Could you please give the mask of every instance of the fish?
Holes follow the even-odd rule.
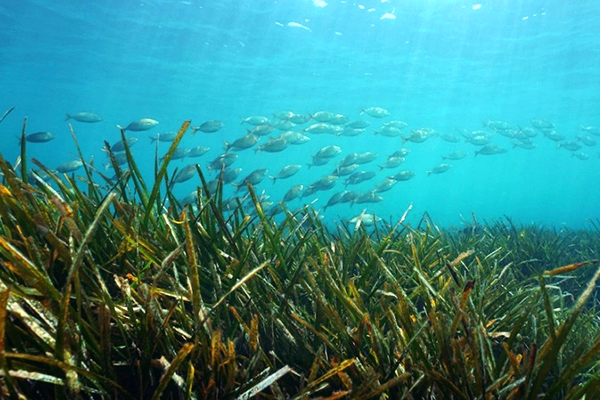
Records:
[[[475,152],[475,155],[481,154],[484,155],[494,155],[504,153],[508,152],[507,151],[506,149],[500,146],[496,145],[485,145],[479,150]]]
[[[247,123],[247,124],[255,126],[264,125],[270,125],[271,121],[266,117],[262,116],[249,116],[251,117],[241,118],[241,124]]]
[[[314,166],[321,166],[326,164],[330,162],[333,159],[330,157],[324,157],[320,158],[318,157],[312,156],[312,163],[308,163],[307,165],[309,169],[310,168]]]
[[[360,222],[361,223],[365,226],[373,226],[377,223],[381,221],[383,219],[372,214],[367,214],[363,213],[360,215],[356,216],[352,218],[348,221],[349,224],[356,225]]]
[[[400,157],[405,158],[410,152],[410,150],[409,149],[401,148],[402,149],[398,150],[387,157],[389,158],[396,157]]]
[[[56,167],[56,170],[61,173],[68,173],[73,172],[79,169],[83,166],[83,162],[80,160],[75,160],[61,164],[60,165]]]
[[[273,182],[274,185],[276,181],[278,179],[286,179],[294,175],[299,171],[302,166],[303,165],[297,164],[290,164],[292,165],[287,165],[282,168],[276,176],[270,176]]]
[[[572,141],[563,141],[557,145],[558,148],[562,148],[571,151],[576,151],[580,150],[582,146],[578,142]]]
[[[326,175],[326,176],[322,178],[310,185],[309,186],[308,188],[313,190],[316,191],[320,190],[323,191],[328,190],[334,187],[339,177],[335,175]]]
[[[224,184],[228,184],[234,181],[239,175],[242,171],[242,168],[225,168],[219,175],[219,176],[223,181]]]
[[[36,143],[43,143],[48,142],[52,140],[56,137],[54,133],[48,132],[36,132],[30,134],[26,136],[26,140],[27,142]]]
[[[344,126],[347,128],[354,129],[364,129],[370,126],[370,122],[369,121],[361,120],[357,120],[350,123],[348,123]]]
[[[348,120],[348,117],[342,114],[335,114],[333,118],[329,121],[330,124],[337,125],[341,125],[345,124]]]
[[[380,170],[387,169],[396,168],[406,160],[402,157],[390,157],[384,164],[380,164],[379,166]]]
[[[326,205],[324,206],[324,210],[328,209],[327,208],[337,204],[341,203],[343,198],[351,191],[343,190],[345,191],[338,192],[331,196],[328,201]]]
[[[378,134],[382,136],[389,137],[400,137],[402,134],[402,130],[398,128],[391,126],[384,126],[379,129],[381,130],[374,130],[374,134],[376,135]]]
[[[275,122],[272,126],[273,128],[278,130],[285,131],[292,129],[295,125],[294,123],[288,120],[282,120]]]
[[[123,141],[121,140],[120,140],[110,147],[111,152],[121,152],[125,150],[125,146]],[[138,142],[138,138],[132,137],[126,139],[127,143],[129,147],[133,146],[134,144]],[[102,150],[106,152],[106,146],[104,146]]]
[[[408,125],[406,122],[398,120],[391,120],[393,121],[389,121],[383,124],[382,127],[391,127],[399,129],[402,129],[408,126]]]
[[[402,170],[400,171],[394,175],[388,178],[393,179],[397,181],[406,181],[414,177],[415,173],[409,170]]]
[[[365,129],[363,128],[356,128],[344,127],[340,134],[342,136],[352,137],[357,136],[365,132]]]
[[[385,178],[385,179],[375,186],[374,192],[379,193],[389,191],[392,187],[398,183],[398,181],[394,179],[390,178]]]
[[[442,159],[456,160],[460,160],[466,157],[469,154],[465,151],[459,150],[455,151],[454,151],[442,156]]]
[[[309,120],[310,122],[310,115],[296,114],[295,114],[288,118],[288,119],[297,125],[301,125],[307,123]]]
[[[268,170],[266,169],[256,169],[244,178],[242,182],[238,183],[232,183],[233,186],[237,188],[238,191],[244,187],[248,184],[255,185],[259,184],[265,177]]]
[[[486,127],[490,128],[496,131],[506,131],[510,130],[510,126],[508,123],[501,121],[493,121],[487,120],[489,121],[484,121],[483,126]]]
[[[573,152],[572,155],[580,160],[584,161],[589,159],[589,155],[581,151],[577,151],[579,152]]]
[[[233,153],[224,153],[215,158],[207,167],[208,171],[215,170],[220,170],[229,166],[238,159],[238,155]]]
[[[176,148],[172,155],[171,159],[174,160],[178,159],[182,159],[188,156],[190,149],[181,147],[177,147],[179,148]],[[165,160],[166,155],[162,157],[161,156],[161,160]]]
[[[279,139],[283,139],[287,141],[290,145],[297,145],[304,144],[310,141],[309,137],[298,132],[289,130],[282,133],[277,137]]]
[[[354,163],[361,164],[365,164],[369,163],[373,161],[377,158],[378,154],[373,152],[366,152],[362,153],[357,153]]]
[[[148,118],[143,118],[132,122],[124,128],[118,124],[117,127],[124,131],[143,131],[148,130],[154,127],[160,123],[154,119]]]
[[[377,194],[373,191],[372,191],[360,194],[358,194],[353,202],[357,204],[371,203],[375,203],[383,201],[383,197]]]
[[[197,174],[197,164],[189,164],[191,165],[187,165],[179,170],[173,179],[173,183],[175,184],[185,182],[189,180],[196,174]]]
[[[261,124],[263,125],[259,125],[255,126],[252,130],[247,130],[247,132],[258,136],[265,136],[272,132],[274,128],[273,127],[272,125],[268,124]]]
[[[600,127],[594,126],[580,126],[580,130],[582,130],[588,133],[598,136],[600,136]]]
[[[331,173],[338,176],[346,176],[352,174],[359,166],[360,165],[355,163],[350,165],[344,166],[336,166],[336,168],[334,172]]]
[[[512,142],[512,148],[518,147],[522,149],[529,150],[535,149],[537,147],[535,143],[531,142]]]
[[[72,119],[79,122],[90,123],[95,123],[99,122],[103,120],[103,118],[97,114],[89,112],[80,112],[78,113],[72,114],[66,113],[65,121]]]
[[[193,190],[195,191],[192,191],[187,195],[180,200],[180,203],[185,204],[193,204],[197,202],[199,194],[198,195],[198,190]]]
[[[451,143],[456,143],[460,142],[460,138],[458,136],[446,133],[440,133],[438,136],[445,141]]]
[[[300,184],[294,186],[288,190],[284,196],[283,201],[284,202],[288,202],[293,200],[297,198],[300,194],[304,188],[304,185]]]
[[[562,135],[553,130],[549,129],[551,130],[547,130],[543,131],[544,136],[549,139],[553,141],[557,142],[561,141],[565,139],[565,136]]]
[[[328,122],[334,119],[335,118],[335,114],[331,112],[325,111],[319,111],[311,115],[311,118],[319,122]]]
[[[376,172],[374,171],[357,171],[351,175],[346,179],[345,184],[345,186],[358,184],[371,179],[376,176]]]
[[[174,141],[176,137],[178,132],[167,132],[163,133],[159,133],[153,136],[149,136],[150,140],[151,138],[151,143],[154,143],[155,141],[162,142],[172,142]]]
[[[192,158],[200,157],[206,153],[210,150],[210,148],[205,146],[197,146],[192,148],[186,149],[188,150],[186,156]]]
[[[315,123],[306,128],[304,128],[304,132],[307,132],[313,134],[319,134],[328,133],[332,134],[337,130],[334,125],[327,123]]]
[[[260,147],[259,145],[255,150],[255,152],[257,152],[264,151],[273,153],[274,152],[279,152],[284,150],[289,146],[289,142],[288,142],[284,139],[272,139]]]
[[[225,124],[221,121],[217,120],[208,120],[200,125],[200,126],[195,127],[191,127],[192,131],[193,135],[194,134],[198,131],[200,131],[206,133],[213,133],[218,131],[223,128]]]
[[[577,135],[577,139],[579,139],[584,145],[589,146],[595,146],[597,143],[595,139],[588,135]]]
[[[226,152],[232,149],[235,151],[239,151],[247,149],[252,147],[259,141],[259,137],[251,133],[248,134],[237,139],[231,143],[224,141],[224,146]]]
[[[428,139],[428,138],[432,136],[432,133],[424,129],[416,129],[418,130],[413,130],[410,135],[406,137],[402,136],[402,142],[404,143],[408,141],[415,143],[421,143]]]
[[[431,175],[432,174],[440,174],[445,172],[449,170],[452,166],[449,164],[444,164],[444,163],[436,166],[427,172],[427,176]]]
[[[119,152],[114,154],[113,153],[116,164],[119,166],[123,165],[127,163],[127,158],[126,153]],[[110,160],[106,163],[104,165],[105,170],[109,170],[108,169],[113,167],[112,161],[109,159]]]
[[[547,120],[543,119],[539,119],[533,118],[530,122],[533,127],[544,130],[547,129],[553,129],[555,125],[551,122]]]
[[[295,124],[303,124],[307,123],[311,119],[310,115],[294,114],[292,116],[288,118],[289,120]]]
[[[392,114],[387,110],[383,108],[379,107],[369,107],[361,110],[361,114],[365,113],[372,117],[379,118],[383,118],[388,116]]]
[[[330,145],[322,148],[313,156],[312,157],[314,158],[331,158],[335,157],[340,154],[342,150],[339,146],[335,145]]]

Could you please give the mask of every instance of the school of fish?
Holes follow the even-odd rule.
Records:
[[[475,156],[496,156],[510,151],[531,150],[536,149],[538,140],[554,141],[558,150],[571,152],[573,157],[586,162],[590,157],[584,149],[593,149],[597,143],[596,137],[600,136],[600,126],[580,126],[575,137],[568,137],[556,131],[554,123],[544,119],[532,118],[529,126],[513,126],[503,121],[486,121],[479,131],[460,130],[450,133],[428,128],[409,128],[409,123],[394,119],[391,112],[381,107],[369,107],[361,110],[361,117],[352,121],[344,114],[321,110],[310,114],[300,114],[290,111],[275,113],[272,118],[256,115],[241,118],[241,127],[232,127],[223,139],[223,148],[219,155],[204,165],[214,178],[208,182],[210,192],[216,190],[220,180],[226,185],[231,185],[234,194],[222,201],[226,210],[231,210],[246,201],[247,184],[260,185],[267,177],[275,184],[283,180],[291,180],[303,167],[312,168],[314,179],[307,182],[297,182],[279,199],[273,200],[263,192],[260,199],[263,210],[273,215],[283,211],[283,206],[299,198],[311,203],[320,192],[327,199],[322,206],[323,211],[342,203],[365,204],[384,201],[385,192],[423,172],[426,176],[445,173],[471,153]],[[405,159],[411,156],[409,148],[402,148],[384,155],[368,150],[344,154],[343,141],[338,140],[321,148],[313,154],[306,154],[304,160],[295,160],[277,171],[270,171],[267,165],[257,165],[255,170],[245,172],[234,164],[241,156],[252,157],[251,152],[280,153],[291,147],[305,145],[316,135],[330,135],[334,138],[364,136],[369,134],[390,138],[390,149],[399,147],[409,142],[417,145],[434,138],[447,142],[460,144],[464,148],[444,154],[440,163],[425,171],[414,171],[402,168]],[[129,136],[126,144],[121,141],[103,146],[103,150],[113,155],[104,165],[106,169],[126,164],[125,146],[133,147],[140,139]],[[177,184],[195,179],[200,186],[197,170],[198,163],[191,163],[177,169],[170,183]],[[129,122],[126,126],[116,125],[124,132],[143,132],[157,127],[160,123],[151,117]],[[171,159],[194,159],[202,157],[211,149],[207,146],[185,147],[179,146]],[[191,127],[191,135],[215,134],[225,128],[225,123],[218,120],[209,120]],[[66,120],[84,123],[99,123],[105,120],[91,111],[66,114]],[[55,139],[56,135],[50,132],[36,132],[26,135],[26,141],[33,143],[45,143]],[[176,132],[165,131],[148,136],[153,143],[170,143],[176,138]],[[59,173],[72,173],[83,166],[82,160],[74,160],[54,167]],[[381,219],[364,212],[349,221],[355,223],[358,217],[365,225],[373,224]],[[179,200],[183,203],[194,203],[198,195],[198,189]],[[365,182],[371,184],[370,189],[358,191],[351,189]],[[377,170],[361,168],[376,161]],[[40,179],[48,179],[41,171],[35,171]],[[241,132],[237,135],[230,132]]]

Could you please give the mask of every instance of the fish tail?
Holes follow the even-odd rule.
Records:
[[[158,136],[156,137],[149,136],[150,141],[151,139],[151,144],[155,143],[158,139]]]
[[[127,129],[119,125],[117,125],[117,128],[123,131],[124,131],[126,130]]]
[[[66,113],[65,120],[66,121],[70,119],[71,119],[71,118],[70,114]]]
[[[223,141],[224,145],[224,148],[226,153],[230,150],[231,146],[232,145],[228,142],[227,141]]]
[[[270,180],[271,178],[273,182],[274,185],[277,179],[277,177],[269,176]]]
[[[199,129],[200,131],[200,127],[190,127],[192,131],[192,135],[194,135]]]
[[[245,122],[245,118],[244,117],[240,117],[240,125],[241,125]]]

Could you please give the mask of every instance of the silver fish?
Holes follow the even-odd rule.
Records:
[[[427,172],[427,174],[428,176],[432,174],[440,174],[445,172],[449,170],[452,166],[449,164],[439,164]]]
[[[352,174],[359,166],[360,165],[355,163],[347,166],[337,166],[335,170],[332,174],[339,176],[346,176]]]
[[[265,125],[270,125],[270,122],[271,123],[269,119],[263,116],[252,116],[245,118],[241,118],[241,124],[246,123],[254,126]]]
[[[200,126],[196,127],[191,127],[194,135],[197,131],[200,131],[206,133],[213,133],[219,131],[225,125],[222,121],[216,120],[210,120],[201,124]]]
[[[378,195],[373,191],[370,192],[368,192],[357,195],[356,199],[355,199],[354,203],[360,204],[369,203],[376,203],[384,200],[382,196]]]
[[[223,168],[230,166],[238,157],[238,155],[233,153],[225,153],[215,158],[207,167],[209,171],[214,170],[220,170]]]
[[[164,142],[173,142],[178,132],[167,132],[163,133],[159,133],[153,136],[149,136],[150,140],[151,138],[151,143],[154,143],[155,141]]]
[[[284,150],[289,146],[289,142],[288,142],[284,139],[273,139],[261,146],[258,146],[255,150],[255,152],[265,151],[268,152],[279,152]]]
[[[304,185],[300,184],[294,186],[288,190],[284,196],[283,201],[286,202],[292,201],[298,197],[304,188]]]
[[[110,147],[111,151],[116,152],[120,152],[125,150],[125,146],[122,140],[119,141]],[[138,138],[132,137],[126,139],[129,147],[133,146],[134,144],[138,142]]]
[[[362,153],[358,153],[354,162],[358,164],[365,164],[369,163],[373,161],[377,158],[378,154],[373,152],[366,152]]]
[[[65,163],[64,163],[56,167],[56,170],[61,173],[68,173],[73,172],[77,170],[83,166],[83,162],[80,160],[75,160]]]
[[[384,164],[380,164],[379,166],[380,170],[386,169],[396,168],[406,160],[402,157],[390,157]]]
[[[259,141],[259,137],[250,133],[246,135],[237,139],[231,143],[224,141],[225,152],[231,149],[235,151],[239,151],[247,149],[252,147]]]
[[[73,119],[79,122],[92,123],[94,123],[99,122],[103,120],[103,118],[97,114],[89,112],[81,112],[73,114],[68,114],[67,112],[65,120]]]
[[[281,169],[279,173],[275,176],[271,176],[270,178],[272,179],[273,183],[275,183],[277,179],[285,179],[290,177],[294,175],[299,171],[302,166],[303,165],[297,164],[290,164],[292,165],[287,165]]]
[[[192,158],[199,157],[203,155],[208,152],[211,148],[204,146],[195,146],[197,147],[189,148],[187,153],[186,156]]]
[[[312,157],[314,158],[331,158],[335,157],[340,154],[342,150],[339,146],[335,145],[330,145],[322,148],[313,156]]]
[[[363,120],[356,120],[358,121],[354,121],[345,125],[346,128],[355,129],[364,129],[370,126],[370,122]]]
[[[392,187],[398,183],[398,181],[394,179],[390,178],[386,178],[378,184],[376,186],[374,190],[374,192],[379,193],[389,191]]]
[[[562,148],[571,151],[576,151],[580,150],[582,146],[578,142],[572,141],[564,141],[560,143],[559,143],[557,147],[560,148]]]
[[[42,143],[47,142],[55,138],[54,134],[50,132],[35,132],[37,133],[32,133],[26,136],[26,140],[27,142],[38,143]]]
[[[353,185],[358,184],[371,179],[376,176],[376,172],[374,171],[357,171],[348,177],[345,182],[345,185]]]
[[[319,122],[328,122],[334,119],[335,118],[335,114],[331,112],[325,111],[319,111],[311,115],[311,118]]]
[[[130,131],[143,131],[148,130],[154,127],[159,124],[159,122],[153,119],[149,118],[142,118],[142,119],[135,121],[131,122],[127,127],[123,128],[122,126],[118,125],[117,126],[118,128],[123,130],[125,131],[129,130]]]
[[[361,114],[365,113],[373,117],[378,118],[382,118],[391,115],[391,113],[387,110],[383,108],[379,107],[367,107],[369,108],[362,109]]]
[[[475,152],[475,155],[481,154],[484,155],[494,155],[504,153],[508,151],[504,148],[500,146],[494,145],[485,145],[479,150]]]
[[[389,177],[389,178],[393,179],[397,181],[406,181],[414,177],[415,173],[409,170],[403,170],[401,171],[400,171],[394,175]]]
[[[232,182],[238,177],[242,170],[242,168],[225,168],[220,175],[220,178],[222,178],[224,184],[228,184]]]
[[[190,180],[197,172],[196,168],[197,164],[189,164],[191,165],[187,165],[178,171],[178,172],[173,179],[173,184],[180,183]]]
[[[334,187],[337,182],[338,178],[338,176],[334,175],[327,175],[319,180],[310,185],[309,184],[309,189],[315,190],[315,191],[319,190],[323,191],[328,190]]]
[[[469,154],[465,151],[459,150],[457,150],[442,156],[443,159],[458,160],[460,160],[466,157]]]

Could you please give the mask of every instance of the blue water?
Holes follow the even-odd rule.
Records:
[[[24,116],[28,117],[27,132],[52,131],[58,138],[46,144],[29,144],[28,154],[52,168],[75,157],[75,149],[64,114],[90,110],[105,117],[97,124],[72,123],[84,154],[98,166],[107,161],[101,149],[104,140],[115,142],[121,137],[117,126],[148,116],[161,122],[149,132],[128,133],[141,139],[132,149],[149,180],[152,176],[154,148],[147,135],[176,130],[186,118],[197,125],[211,118],[226,122],[219,133],[188,135],[182,145],[212,147],[201,159],[173,161],[173,168],[197,161],[203,166],[223,151],[222,143],[246,134],[239,117],[271,114],[287,110],[305,114],[325,110],[371,121],[373,129],[386,121],[359,115],[362,107],[381,106],[393,113],[389,118],[408,122],[406,130],[431,127],[442,133],[456,133],[455,129],[480,130],[485,120],[503,120],[515,128],[529,126],[532,118],[552,120],[558,132],[574,141],[582,126],[600,126],[600,3],[594,0],[500,1],[404,0],[374,1],[304,0],[146,1],[79,1],[5,0],[0,3],[0,113],[12,106],[17,106],[0,127],[0,151],[7,160],[15,161],[20,150],[14,137],[20,133]],[[349,152],[370,150],[379,153],[379,159],[361,169],[375,170],[391,152],[406,147],[412,151],[400,169],[412,169],[418,176],[382,194],[385,200],[377,204],[333,206],[322,214],[328,219],[353,217],[363,211],[397,219],[411,203],[415,219],[427,211],[440,226],[459,225],[474,212],[482,222],[509,216],[519,223],[537,223],[552,226],[583,227],[600,216],[600,146],[582,147],[590,159],[582,161],[539,134],[536,150],[511,149],[511,140],[497,134],[493,142],[510,150],[505,154],[473,157],[477,147],[467,143],[452,144],[435,137],[421,144],[376,136],[369,130],[357,138],[312,134],[310,143],[273,154],[243,151],[234,166],[244,168],[240,179],[255,168],[267,167],[274,176],[285,163],[310,163],[310,155],[325,145],[338,144],[344,152],[325,167],[303,168],[298,175],[273,185],[267,180],[258,186],[278,201],[291,185],[312,183],[333,170],[336,162]],[[452,163],[449,172],[427,177],[425,172],[441,162],[440,155],[459,149],[469,150],[469,157]],[[342,185],[303,200],[321,208]],[[352,190],[366,191],[397,170],[390,170]],[[180,184],[175,191],[182,197],[193,189],[198,180]],[[168,144],[160,144],[160,153],[166,152]]]

